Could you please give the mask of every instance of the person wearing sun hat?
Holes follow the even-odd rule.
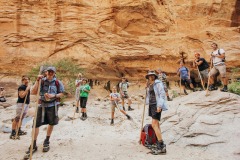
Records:
[[[161,154],[166,154],[166,146],[163,141],[162,136],[160,125],[159,120],[160,122],[162,110],[163,111],[167,111],[166,96],[163,83],[158,79],[158,75],[154,72],[156,71],[148,71],[147,75],[145,76],[148,80],[147,87],[146,104],[149,105],[149,116],[152,117],[152,126],[155,132],[157,138],[157,142],[156,143],[157,147],[152,149],[152,154],[156,155]]]

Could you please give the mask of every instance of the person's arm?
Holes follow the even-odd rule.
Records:
[[[196,64],[198,66],[202,64],[203,62],[203,60],[201,58],[198,62],[196,59],[194,65]],[[194,66],[194,67],[195,67],[196,66]]]
[[[177,72],[177,76],[181,75],[180,74],[180,68],[178,68]]]
[[[222,59],[225,58],[225,51],[223,49],[219,49],[217,52],[221,54],[211,54],[212,57],[217,57]]]
[[[38,91],[38,88],[40,80],[41,79],[43,78],[43,75],[38,75],[37,79],[33,86],[31,90],[31,95],[36,95]]]

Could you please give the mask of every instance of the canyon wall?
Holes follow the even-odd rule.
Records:
[[[72,59],[76,64],[85,69],[85,75],[90,78],[98,78],[115,79],[123,75],[137,79],[141,78],[149,69],[162,68],[169,76],[174,75],[179,65],[177,63],[182,54],[185,56],[188,67],[194,58],[194,53],[198,52],[209,61],[211,50],[211,43],[215,42],[226,51],[228,71],[236,67],[240,67],[240,0],[94,0],[90,1],[78,0],[1,0],[0,5],[0,67],[1,77],[12,76],[19,76],[28,72],[32,67],[45,61],[55,61],[59,59],[67,57]]]

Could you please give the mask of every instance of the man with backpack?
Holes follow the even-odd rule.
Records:
[[[202,78],[203,81],[203,85],[205,85],[206,82],[207,84],[208,74],[208,70],[209,66],[207,62],[204,58],[200,58],[200,53],[195,53],[195,60],[193,62],[193,67],[198,67],[198,69]],[[204,86],[202,86],[202,90],[204,87]]]
[[[131,108],[131,106],[132,102],[129,95],[128,94],[129,81],[128,83],[125,77],[122,77],[122,81],[119,85],[120,92],[122,101],[123,110],[125,111],[124,103],[124,99],[127,99],[128,101],[128,111],[131,111],[135,109]]]
[[[160,69],[162,68],[159,68],[158,71],[159,74],[158,75],[159,80],[163,83],[165,92],[167,97],[168,102],[169,101],[171,101],[173,100],[169,97],[167,85],[167,77],[165,73]]]
[[[163,111],[167,111],[167,107],[165,97],[165,92],[163,83],[158,79],[158,75],[153,71],[149,71],[147,75],[146,74],[146,79],[148,79],[147,87],[146,104],[150,105],[149,106],[149,116],[153,117],[152,118],[152,128],[153,128],[157,138],[156,144],[157,144],[156,148],[152,148],[152,154],[156,155],[161,154],[166,154],[166,146],[163,141],[162,136],[160,125],[159,120],[160,122],[162,110]]]
[[[180,64],[180,68],[178,68],[177,73],[178,76],[180,76],[181,82],[181,84],[180,84],[183,88],[185,94],[188,95],[188,94],[185,88],[185,85],[189,85],[193,92],[195,92],[195,90],[190,78],[190,73],[187,67],[185,67],[183,62],[181,60]]]
[[[209,75],[210,73],[210,84],[209,89],[210,91],[219,89],[214,85],[214,75],[215,77],[217,73],[220,73],[221,78],[224,85],[224,87],[220,90],[223,92],[227,92],[228,90],[228,86],[227,88],[228,82],[228,78],[226,76],[226,72],[225,55],[225,51],[222,49],[218,48],[218,45],[216,43],[212,43],[211,47],[213,48],[213,52],[211,54],[211,60],[213,64],[213,68],[211,69]]]
[[[22,84],[18,89],[18,98],[16,108],[16,115],[12,122],[12,131],[10,137],[10,139],[14,139],[19,137],[17,136],[25,135],[28,133],[26,132],[21,130],[20,118],[21,118],[21,121],[25,116],[27,113],[29,107],[30,99],[30,87],[29,82],[30,78],[26,76],[23,76],[22,79]],[[17,131],[16,129],[18,129],[18,133]],[[21,115],[22,112],[23,114],[22,113],[22,118]],[[26,102],[25,100],[26,97]],[[23,112],[22,111],[23,108]],[[19,125],[19,129],[18,127]],[[16,135],[17,134],[19,135]]]
[[[37,151],[37,145],[36,143],[39,132],[39,126],[44,125],[48,124],[46,139],[44,140],[43,147],[43,152],[48,152],[50,148],[49,143],[50,145],[50,141],[49,141],[54,125],[57,125],[59,120],[58,115],[58,107],[60,103],[60,99],[63,95],[64,89],[62,82],[57,79],[55,75],[56,71],[55,67],[48,67],[47,69],[47,73],[46,77],[43,77],[43,75],[39,75],[31,91],[31,95],[36,95],[38,92],[38,88],[40,80],[41,78],[40,91],[40,97],[38,101],[39,105],[36,117],[36,125],[34,138],[33,149],[33,153]],[[26,153],[25,157],[28,157],[30,154],[30,146],[29,149]]]

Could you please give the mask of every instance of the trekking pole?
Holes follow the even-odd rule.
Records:
[[[146,105],[146,101],[147,91],[147,87],[146,90],[144,101],[144,105],[142,117],[142,121],[141,126],[140,135],[139,144],[141,144],[141,135],[143,128],[144,118]]]
[[[24,112],[25,105],[27,97],[27,96],[29,92],[27,90],[27,94],[25,95],[24,102],[22,105],[22,110],[20,116],[19,122],[18,122],[16,134],[14,139],[18,139],[18,134],[20,126],[22,121],[22,117]],[[20,137],[19,136],[19,138],[20,138]]]
[[[209,70],[208,81],[206,92],[206,95],[204,96],[208,96],[209,94],[208,87],[209,89],[210,77],[210,73],[211,69],[213,65],[213,62],[211,58],[211,60],[210,71]]]
[[[202,77],[199,70],[198,65],[197,68],[198,72],[201,82],[202,85],[204,90],[205,90],[205,87],[203,83]]]
[[[34,118],[33,126],[32,131],[32,140],[30,148],[30,160],[32,160],[33,143],[34,142],[35,134],[36,124],[36,120],[38,109],[38,103],[40,90],[41,84],[42,79],[40,78],[38,86],[36,101],[35,111]],[[40,75],[42,70],[43,70],[43,66],[40,67],[39,75]]]

